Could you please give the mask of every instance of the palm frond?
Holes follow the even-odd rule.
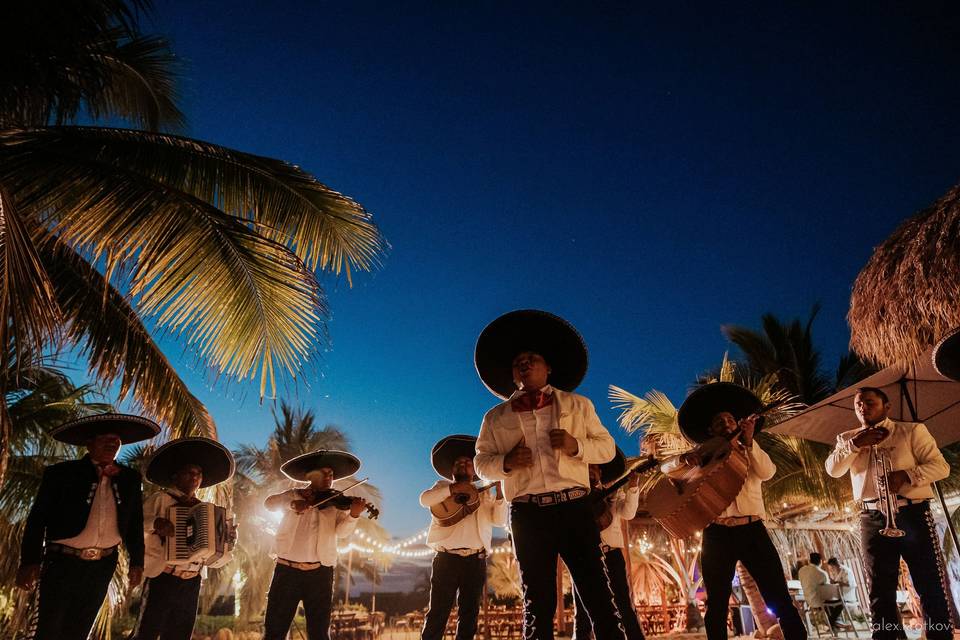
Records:
[[[19,365],[30,360],[33,354],[42,354],[45,345],[56,342],[59,338],[61,319],[49,277],[40,259],[30,231],[32,225],[23,218],[4,188],[0,183],[0,343],[1,367],[7,372],[7,345],[12,344],[13,362]],[[4,385],[8,382],[4,375]]]
[[[641,398],[612,384],[609,388],[609,396],[614,408],[621,411],[618,421],[622,428],[629,433],[641,431],[641,435],[657,433],[678,433],[678,427],[676,421],[677,409],[665,394],[653,389]]]
[[[53,282],[60,307],[68,320],[68,338],[77,343],[87,357],[92,372],[105,386],[117,381],[121,399],[131,393],[135,402],[149,415],[169,427],[174,437],[202,435],[216,439],[216,426],[203,404],[191,394],[170,363],[154,342],[132,308],[101,274],[78,254],[63,244],[41,246],[41,254]]]

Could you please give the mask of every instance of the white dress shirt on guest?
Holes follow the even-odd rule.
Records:
[[[335,566],[337,558],[337,539],[346,537],[356,528],[358,519],[351,516],[348,510],[342,510],[332,507],[323,509],[309,508],[299,514],[289,506],[300,497],[296,489],[291,489],[269,497],[265,501],[266,508],[270,510],[285,509],[277,532],[272,556],[295,562],[310,563],[318,562],[329,567]]]
[[[490,489],[481,494],[481,503],[477,510],[452,526],[442,527],[432,520],[428,531],[427,545],[435,550],[466,549],[483,549],[489,554],[492,549],[492,530],[494,526],[501,527],[506,526],[507,514],[507,502],[502,498],[497,500]],[[421,506],[428,508],[440,503],[451,495],[450,490],[451,482],[447,480],[438,480],[431,488],[424,491],[419,498]]]
[[[52,542],[79,549],[88,548],[108,548],[118,545],[121,541],[121,536],[118,528],[116,504],[111,478],[104,473],[99,480],[92,501],[87,521],[83,530],[77,535],[66,539],[52,540]]]
[[[804,598],[809,607],[820,607],[824,605],[824,599],[821,588],[829,583],[829,576],[820,566],[810,563],[800,568],[798,572],[798,577],[801,583]]]
[[[929,499],[933,497],[932,483],[945,478],[949,475],[950,469],[935,441],[923,423],[896,422],[888,418],[876,425],[888,429],[889,435],[876,447],[887,449],[893,471],[902,470],[908,474],[909,482],[900,488],[897,495],[912,499]],[[854,500],[868,500],[877,498],[873,458],[870,446],[856,447],[852,440],[866,429],[861,427],[838,435],[835,448],[826,460],[825,467],[828,474],[836,479],[850,471]]]
[[[510,399],[494,407],[484,417],[477,443],[477,454],[474,461],[478,475],[487,480],[502,480],[504,497],[510,501],[521,495],[541,493],[577,487],[589,487],[589,464],[601,464],[609,461],[615,456],[615,444],[613,438],[601,423],[590,400],[578,394],[562,391],[547,385],[540,390],[553,396],[553,404],[534,412],[513,412]],[[522,438],[533,453],[533,466],[505,471],[503,465],[505,457]],[[549,431],[555,428],[563,429],[577,440],[578,448],[576,455],[569,456],[550,446]],[[522,394],[518,391],[513,398]]]
[[[144,501],[144,531],[145,547],[144,576],[150,578],[158,576],[166,567],[167,546],[173,538],[157,536],[154,527],[156,518],[170,519],[168,515],[168,509],[178,503],[177,498],[186,498],[185,494],[174,488],[157,491]],[[232,557],[232,551],[227,551],[217,561],[207,566],[218,568],[228,564]],[[204,565],[197,563],[192,564],[178,564],[177,568],[183,571],[200,571],[204,570]]]
[[[629,520],[634,518],[638,509],[640,492],[638,487],[631,487],[618,490],[611,506],[613,522],[601,532],[601,542],[606,545],[617,548],[623,548],[624,542],[622,519]]]

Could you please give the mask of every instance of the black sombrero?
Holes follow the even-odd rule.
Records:
[[[623,475],[626,469],[626,459],[625,455],[619,447],[616,447],[616,452],[613,459],[600,465],[601,483],[605,485],[615,481]]]
[[[431,452],[431,460],[433,468],[442,477],[449,480],[453,478],[453,465],[458,457],[468,457],[473,458],[476,454],[476,447],[477,437],[469,435],[458,434],[448,436],[442,439],[435,444]]]
[[[699,387],[689,395],[678,411],[677,418],[681,432],[690,442],[701,443],[710,438],[709,429],[711,421],[719,412],[729,412],[738,420],[760,411],[764,404],[749,390],[737,384],[726,382],[716,382]],[[761,427],[762,421],[757,421],[757,430]]]
[[[484,328],[477,340],[475,351],[475,367],[481,379],[489,390],[502,399],[508,398],[516,389],[512,372],[512,362],[515,356],[524,351],[533,351],[543,356],[552,370],[548,382],[554,387],[564,391],[573,391],[584,378],[588,364],[587,348],[581,336],[571,324],[556,315],[541,310],[516,310],[500,316]]]
[[[360,469],[361,463],[357,457],[347,452],[335,450],[319,450],[298,456],[287,461],[281,465],[280,471],[292,480],[307,481],[306,475],[312,471],[327,467],[333,470],[335,480],[353,475]]]
[[[160,427],[153,421],[143,417],[134,415],[113,413],[107,413],[84,417],[71,421],[56,428],[50,434],[55,440],[74,445],[82,446],[98,435],[110,433],[115,434],[120,438],[122,444],[129,444],[153,438],[160,432]]]
[[[932,354],[933,364],[936,371],[942,375],[955,381],[960,381],[960,329],[958,329],[941,339],[935,347]]]
[[[148,481],[164,487],[172,486],[174,473],[185,465],[195,465],[200,467],[204,475],[200,488],[208,487],[226,481],[233,475],[235,468],[234,458],[230,451],[220,443],[206,437],[192,437],[174,440],[166,443],[154,452],[146,468],[145,475]]]

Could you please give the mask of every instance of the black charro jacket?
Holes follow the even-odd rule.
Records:
[[[68,538],[78,535],[85,527],[98,481],[97,470],[87,454],[82,459],[55,464],[45,469],[39,491],[27,518],[21,548],[20,561],[22,566],[40,564],[42,560],[44,541]],[[118,464],[121,470],[112,480],[117,511],[117,525],[130,560],[130,567],[144,567],[143,513],[141,475],[133,469]]]

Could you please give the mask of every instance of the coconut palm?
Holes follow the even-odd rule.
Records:
[[[263,508],[263,501],[268,495],[288,489],[295,484],[280,472],[280,467],[287,459],[319,449],[351,450],[346,433],[334,426],[318,428],[312,411],[295,408],[282,401],[279,414],[274,410],[274,430],[263,448],[245,444],[235,451],[237,471],[233,481],[234,508],[238,521],[245,524],[239,528],[234,561],[220,572],[232,577],[236,570],[241,574],[240,617],[248,621],[259,616],[262,611],[274,564],[269,555],[278,522]],[[355,554],[350,569],[355,572],[376,580],[377,569],[373,559]],[[371,519],[359,518],[358,527],[368,537],[385,543],[388,537],[385,531]],[[350,491],[353,495],[360,495],[375,504],[380,504],[380,492],[370,484],[363,484]],[[341,576],[346,569],[345,558],[341,557],[337,570]],[[334,487],[343,489],[353,481],[338,481]]]
[[[295,376],[325,339],[326,301],[316,273],[346,274],[376,267],[386,244],[363,207],[290,164],[175,135],[184,119],[177,106],[175,57],[164,39],[141,34],[137,19],[147,0],[38,0],[5,5],[0,77],[0,345],[13,344],[12,354],[0,353],[0,370],[37,358],[53,345],[72,343],[86,358],[92,375],[105,385],[114,383],[146,413],[169,427],[176,436],[199,434],[215,436],[215,425],[203,405],[191,394],[150,335],[157,330],[183,339],[200,361],[229,379],[258,378],[260,395],[275,394],[277,376]],[[9,421],[0,402],[0,479],[8,454]],[[76,126],[81,121],[110,127]]]

